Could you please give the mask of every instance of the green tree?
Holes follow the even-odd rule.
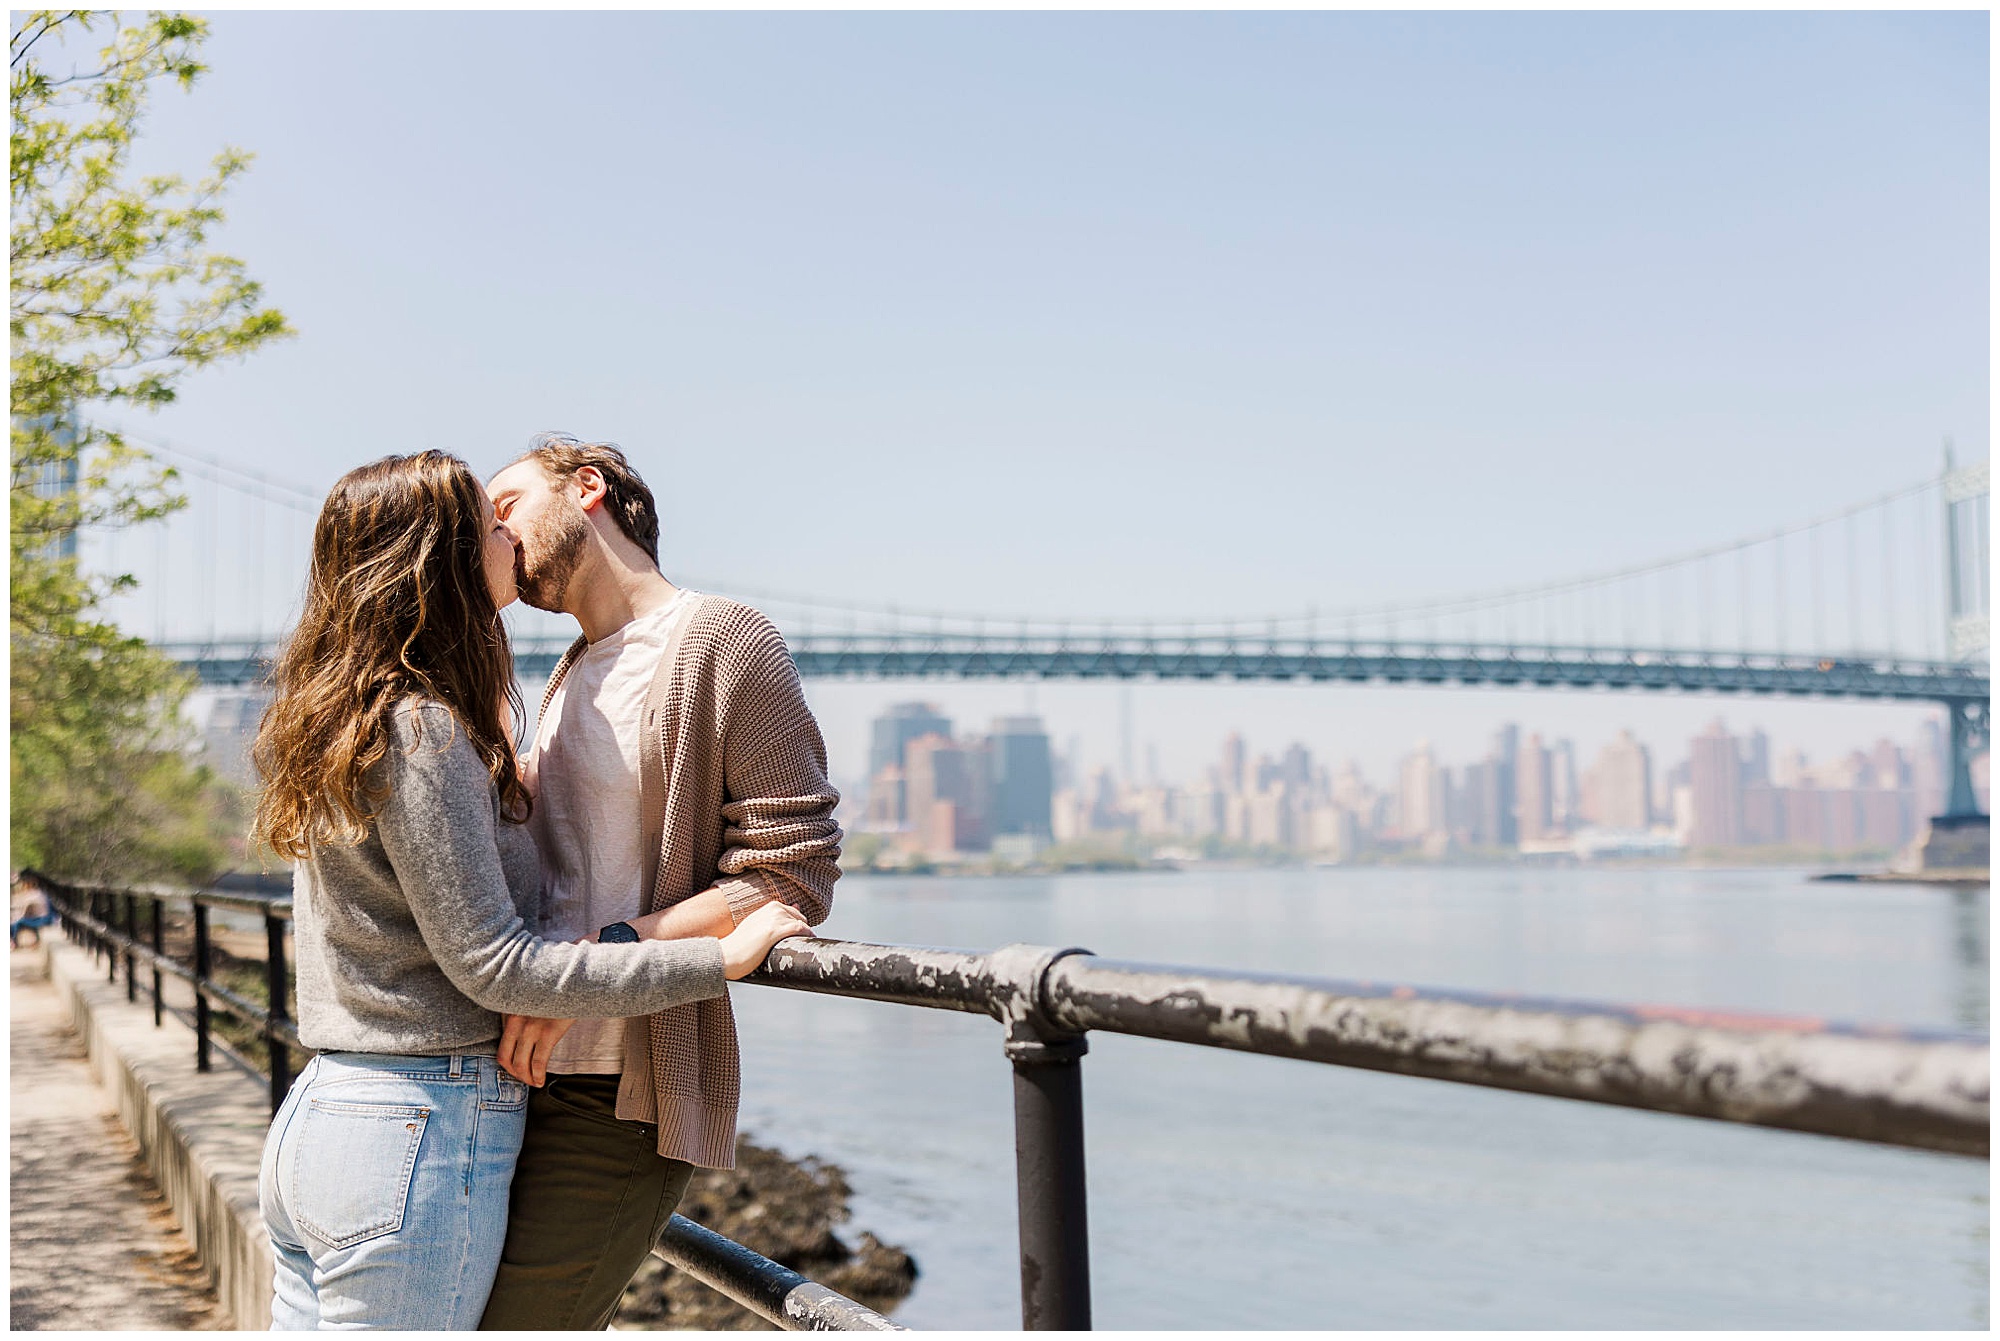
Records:
[[[189,89],[206,68],[195,58],[207,25],[186,14],[43,11],[16,18],[10,34],[11,638],[11,833],[15,864],[108,881],[206,878],[226,856],[224,840],[242,821],[230,789],[188,759],[180,708],[191,685],[168,658],[102,619],[101,602],[136,581],[129,574],[95,578],[80,572],[68,540],[82,527],[126,526],[156,520],[184,504],[173,475],[90,420],[93,409],[121,404],[151,409],[172,401],[186,373],[292,333],[238,260],[209,250],[208,236],[223,220],[217,201],[249,156],[226,148],[198,183],[167,175],[133,178],[127,163],[152,84],[165,79]],[[94,57],[58,70],[99,27],[109,31]]]

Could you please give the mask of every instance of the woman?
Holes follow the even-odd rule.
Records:
[[[634,1016],[717,995],[760,963],[776,940],[808,930],[793,908],[768,903],[726,937],[605,945],[544,942],[525,929],[539,902],[539,860],[523,824],[531,804],[516,767],[506,717],[519,708],[500,610],[515,597],[515,544],[467,466],[436,451],[364,465],[336,483],[317,520],[304,613],[276,671],[277,694],[261,725],[254,755],[266,785],[257,810],[257,834],[295,864],[298,1018],[300,1040],[321,1052],[302,1072],[270,1127],[260,1177],[261,1204],[277,1262],[273,1328],[475,1328],[502,1252],[509,1187],[524,1125],[526,1088],[495,1063],[501,1015]]]

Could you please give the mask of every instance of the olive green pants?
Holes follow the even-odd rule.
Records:
[[[480,1325],[483,1330],[604,1330],[623,1293],[679,1204],[694,1170],[690,1164],[658,1155],[656,1125],[617,1119],[615,1109],[618,1075],[559,1075],[529,1094],[526,1133],[511,1190],[509,1218],[500,1268]]]

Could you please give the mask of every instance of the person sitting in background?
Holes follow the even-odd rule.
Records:
[[[57,917],[50,905],[46,894],[33,879],[17,878],[15,885],[15,913],[10,925],[10,942],[13,948],[20,948],[20,936],[23,931],[33,931],[36,945],[41,943],[40,928],[56,923]]]

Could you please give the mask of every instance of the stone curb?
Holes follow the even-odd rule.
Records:
[[[51,938],[41,950],[53,984],[83,1040],[92,1072],[114,1099],[120,1116],[211,1279],[221,1303],[238,1330],[268,1330],[274,1266],[258,1203],[258,1173],[269,1115],[267,1089],[218,1058],[217,1069],[204,1075],[195,1069],[193,1033],[172,1017],[156,1029],[145,985],[137,1004],[126,1002],[123,984],[108,984],[86,950]]]

